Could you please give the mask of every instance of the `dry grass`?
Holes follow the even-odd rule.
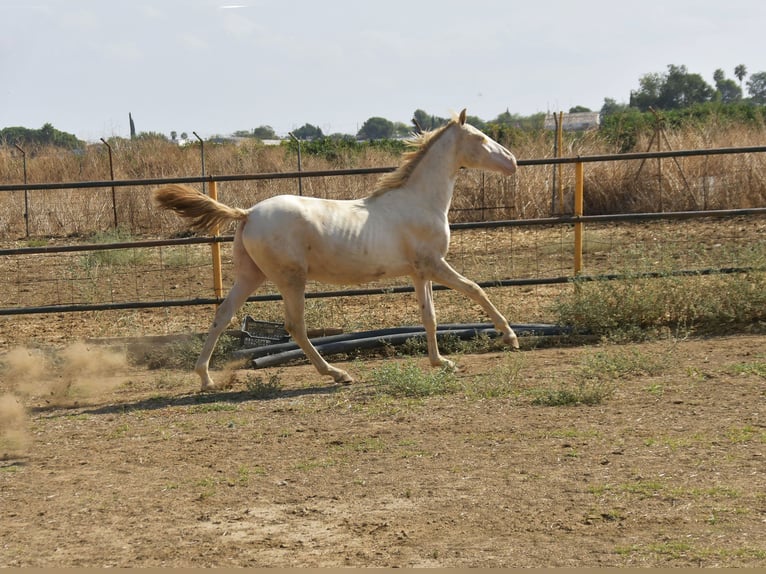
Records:
[[[766,155],[750,154],[657,160],[609,162],[586,165],[586,214],[622,212],[753,207],[766,204]],[[511,179],[484,172],[466,171],[459,176],[450,220],[461,221],[546,217],[552,214],[554,166],[525,166]],[[110,187],[101,189],[37,191],[27,193],[30,237],[82,236],[114,227],[112,191]],[[113,146],[115,179],[132,179],[193,176],[201,173],[199,147],[182,148],[161,140],[117,141]],[[206,174],[229,175],[296,171],[298,158],[288,147],[266,147],[254,142],[205,146]],[[100,143],[77,154],[54,149],[41,149],[28,153],[28,182],[109,180],[108,155]],[[118,225],[133,235],[162,235],[183,232],[183,223],[171,215],[159,213],[152,205],[149,187],[117,187],[115,194]],[[668,133],[662,148],[685,149],[750,146],[763,144],[763,128],[704,126]],[[360,150],[344,150],[327,157],[303,153],[302,168],[307,171],[346,168],[382,167],[398,165],[400,156],[378,148],[364,147]],[[297,192],[298,182],[291,180],[229,182],[220,186],[219,197],[226,202],[243,208],[272,195]],[[377,175],[303,179],[304,195],[341,199],[365,196],[374,190]],[[6,192],[0,198],[0,237],[8,239],[26,236],[24,191]],[[609,154],[618,151],[596,132],[567,136],[562,156]],[[552,157],[552,133],[527,133],[511,147],[519,159]],[[9,184],[23,182],[22,161],[13,147],[0,147],[0,183]],[[572,166],[562,167],[563,212],[570,212],[574,175]],[[646,151],[650,146],[650,134],[640,137],[634,151]],[[556,212],[562,211],[556,198]]]

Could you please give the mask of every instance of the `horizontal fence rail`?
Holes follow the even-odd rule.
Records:
[[[156,178],[125,180],[110,180],[75,182],[56,182],[0,185],[0,192],[9,191],[18,191],[53,190],[57,189],[119,187],[161,185],[172,183],[182,183],[189,184],[198,183],[309,178],[339,176],[366,175],[384,174],[394,171],[396,167],[389,167],[283,172],[235,175],[214,175],[168,178]],[[517,166],[532,166],[569,164],[652,159],[756,153],[766,152],[766,146],[741,147],[651,152],[641,152],[620,154],[551,158],[527,159],[517,159]]]
[[[634,278],[741,273],[750,272],[752,268],[735,266],[693,270],[680,270],[667,273],[644,272],[634,275],[614,274],[583,275],[581,271],[582,251],[582,226],[587,223],[603,224],[607,223],[749,217],[766,215],[766,207],[757,208],[600,215],[584,215],[578,212],[576,195],[575,214],[543,218],[451,223],[450,227],[452,231],[543,226],[575,226],[574,274],[561,276],[494,280],[479,282],[482,288],[564,284],[576,281],[601,281]],[[161,185],[171,183],[206,183],[214,193],[216,182],[309,178],[381,174],[395,171],[394,167],[371,168],[232,175],[70,182],[33,183],[0,185],[0,192]],[[577,171],[575,194],[579,194],[579,205],[582,206],[583,183],[582,168],[584,163],[753,153],[766,153],[766,146],[690,150],[518,160],[518,166],[574,164]],[[57,246],[38,246],[0,249],[0,257],[59,253],[151,248],[155,247],[208,244],[212,246],[233,241],[233,235],[216,236]],[[0,316],[54,313],[154,308],[218,304],[224,301],[217,286],[215,297],[199,297],[184,299],[165,299],[157,301],[134,301],[85,304],[64,304],[6,308],[0,308]],[[306,298],[345,297],[405,293],[413,293],[413,286],[396,286],[311,292],[306,293]],[[274,301],[282,298],[277,294],[264,294],[249,297],[247,302]],[[434,285],[434,290],[446,290],[444,286]]]

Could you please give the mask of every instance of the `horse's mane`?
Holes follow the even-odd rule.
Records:
[[[405,142],[410,149],[404,152],[403,157],[403,161],[395,171],[383,175],[378,181],[371,197],[376,197],[390,190],[399,188],[404,186],[419,163],[434,143],[449,127],[458,121],[454,118],[444,125],[434,130],[417,133]]]

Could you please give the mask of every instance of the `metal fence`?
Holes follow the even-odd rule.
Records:
[[[4,277],[5,302],[0,307],[0,316],[127,309],[138,309],[217,304],[223,300],[222,283],[224,279],[220,261],[214,262],[216,249],[234,238],[230,235],[211,237],[179,237],[171,239],[59,245],[27,245],[0,249],[0,271]],[[592,266],[596,273],[584,273],[584,226],[677,221],[702,218],[724,221],[759,218],[766,214],[766,207],[739,209],[599,215],[583,215],[585,165],[593,163],[701,156],[764,153],[766,146],[753,147],[708,149],[522,160],[517,161],[523,173],[524,166],[573,165],[575,174],[574,214],[554,217],[452,223],[453,245],[461,243],[461,235],[471,232],[521,233],[525,230],[551,230],[558,235],[557,267],[547,267],[532,277],[514,273],[522,264],[505,266],[492,277],[477,281],[483,288],[566,284],[577,277],[583,280],[615,279],[624,276],[614,270]],[[393,167],[238,175],[128,180],[0,185],[0,192],[131,187],[148,187],[170,183],[207,184],[212,191],[219,182],[340,177],[380,174],[392,171]],[[198,292],[188,296],[173,296],[174,286],[164,279],[159,293],[146,298],[118,295],[123,284],[135,283],[132,293],[141,294],[142,276],[172,274],[175,267],[169,263],[168,249],[196,250],[179,256],[191,261],[191,268],[209,269],[213,279],[206,297]],[[412,286],[394,282],[355,289],[329,290],[321,286],[306,293],[307,299],[405,293],[412,292]],[[710,260],[694,259],[692,268],[676,268],[671,273],[684,274],[725,273],[743,271],[742,267],[735,264]],[[109,274],[107,287],[101,288],[93,277],[113,262],[108,255],[120,253],[140,263],[140,269],[127,265],[123,273]],[[42,267],[50,267],[50,275],[34,277],[27,272],[24,262],[47,256],[63,258]],[[263,293],[251,297],[248,301],[273,301],[280,298],[279,293]],[[213,263],[200,260],[199,246],[210,245]],[[496,254],[497,260],[519,258],[509,246]],[[61,286],[53,297],[48,290],[34,288],[35,282]],[[85,280],[66,275],[73,266],[85,268]],[[543,257],[537,250],[526,262],[532,264]],[[490,239],[478,251],[491,251]],[[158,256],[139,255],[158,249]],[[74,263],[66,256],[82,258]],[[656,271],[644,270],[649,276]]]

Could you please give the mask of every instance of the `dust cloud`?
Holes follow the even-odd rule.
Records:
[[[17,347],[0,356],[0,459],[24,453],[30,446],[29,420],[24,403],[36,399],[43,399],[46,404],[57,405],[77,404],[81,400],[109,392],[125,382],[125,374],[128,363],[126,353],[96,346],[90,346],[82,342],[76,342],[63,349],[55,351],[24,347]]]
[[[9,393],[0,395],[0,461],[26,452],[30,443],[30,436],[27,415],[23,406],[17,397]]]

